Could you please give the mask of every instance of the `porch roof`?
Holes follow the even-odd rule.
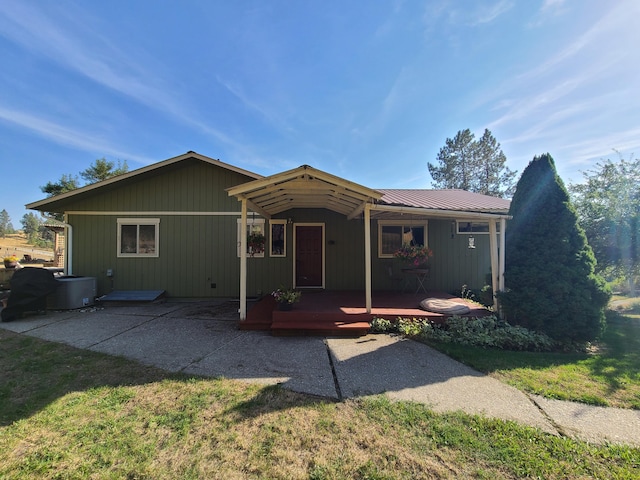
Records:
[[[241,200],[246,200],[249,208],[267,218],[293,208],[326,208],[353,218],[364,210],[365,204],[379,200],[384,196],[381,192],[363,186],[303,164],[297,168],[227,189],[229,196],[234,196]]]

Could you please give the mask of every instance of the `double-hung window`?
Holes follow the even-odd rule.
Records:
[[[158,243],[160,218],[119,218],[117,221],[117,257],[159,257],[159,252]]]
[[[400,221],[380,221],[378,224],[378,258],[393,258],[395,252],[404,245],[422,245],[427,246],[427,225],[426,221],[418,223],[411,223]]]

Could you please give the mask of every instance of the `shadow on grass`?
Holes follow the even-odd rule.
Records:
[[[602,392],[610,395],[623,390],[640,391],[640,320],[626,316],[620,316],[610,321],[602,338],[596,345],[595,351],[589,353],[575,352],[566,353],[556,352],[521,352],[497,350],[451,344],[433,345],[440,351],[484,373],[508,372],[521,369],[533,371],[556,370],[559,376],[563,373],[582,372],[582,375],[603,386]],[[631,408],[640,409],[640,393],[632,395],[638,400],[629,400]],[[586,397],[581,400],[589,403],[602,404],[603,399],[593,399],[588,401]]]
[[[186,382],[202,378],[197,376],[170,372],[154,367],[144,365],[129,359],[81,349],[0,329],[0,415],[0,426],[7,426],[21,419],[28,418],[57,400],[72,392],[81,392],[103,387],[110,387],[144,385],[167,380]],[[254,397],[237,405],[234,409],[243,416],[253,416],[267,410],[283,409],[328,400],[284,391],[277,387],[265,387],[257,391]]]
[[[156,368],[144,366],[123,358],[110,356],[25,336],[5,330],[0,330],[0,363],[3,367],[0,371],[0,426],[8,425],[22,418],[27,418],[58,398],[75,391],[82,391],[105,386],[118,386],[144,384],[170,378],[184,378]]]

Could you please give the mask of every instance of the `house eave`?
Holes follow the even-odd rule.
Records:
[[[234,166],[192,151],[190,151],[184,154],[147,166],[98,182],[58,195],[24,205],[27,209],[38,210],[48,210],[46,206],[51,206],[69,199],[130,179],[177,163],[191,158],[196,159],[257,180],[264,176]]]

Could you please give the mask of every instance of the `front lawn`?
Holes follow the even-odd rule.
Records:
[[[635,409],[640,409],[640,311],[636,311],[639,299],[628,299],[622,303],[622,316],[610,322],[603,337],[589,353],[555,353],[511,352],[448,344],[431,344],[441,351],[460,361],[525,391],[551,398],[576,401],[594,405],[610,406]]]
[[[390,479],[417,478],[541,478],[552,479],[605,478],[638,479],[640,448],[612,445],[597,446],[551,435],[514,423],[461,414],[436,414],[420,403],[392,402],[381,396],[336,402],[284,390],[222,379],[192,378],[171,374],[127,360],[57,344],[0,330],[0,478],[24,479],[43,478],[121,478],[188,479],[229,478]]]

